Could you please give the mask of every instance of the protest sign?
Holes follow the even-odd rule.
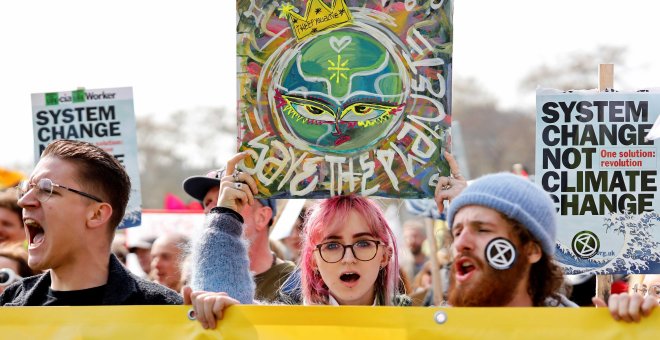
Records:
[[[659,146],[655,141],[644,139],[660,114],[660,92],[632,92],[562,91],[539,88],[537,98],[536,180],[551,196],[555,203],[558,215],[558,240],[555,257],[563,266],[566,274],[660,273],[660,198],[658,191]]]
[[[325,197],[351,193],[389,197],[416,198],[432,197],[439,174],[449,174],[448,166],[441,153],[449,146],[452,51],[452,1],[410,1],[352,0],[311,0],[289,3],[262,1],[237,3],[238,17],[237,37],[239,149],[249,154],[241,168],[257,179],[260,196],[284,198],[289,197]]]
[[[126,243],[129,248],[134,244],[147,240],[152,241],[165,234],[176,233],[182,234],[192,239],[197,234],[203,229],[205,215],[199,211],[189,211],[185,210],[179,211],[144,209],[142,215],[141,228],[135,228],[127,229],[125,233],[126,237]]]
[[[659,139],[660,137],[660,117],[658,117],[655,122],[651,129],[645,138],[648,140],[652,140]]]
[[[82,89],[65,92],[42,93],[32,94],[32,102],[35,162],[39,160],[41,154],[49,143],[58,139],[67,139],[87,141],[100,147],[115,157],[125,168],[131,180],[131,194],[124,218],[120,224],[120,228],[139,226],[141,219],[141,196],[137,152],[136,125],[133,104],[132,87],[123,88],[95,89]]]

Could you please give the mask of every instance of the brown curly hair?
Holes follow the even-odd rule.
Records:
[[[532,299],[533,306],[547,306],[546,302],[548,298],[554,299],[556,301],[561,301],[558,292],[564,281],[563,272],[560,266],[556,264],[551,255],[542,252],[540,260],[531,265],[528,280],[528,292]],[[531,242],[536,243],[541,250],[541,244],[521,223],[506,216],[500,213],[501,216],[513,226],[513,233],[517,238],[523,248]]]

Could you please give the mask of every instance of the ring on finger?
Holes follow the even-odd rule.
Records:
[[[239,176],[241,172],[237,170],[238,171],[235,171],[232,175],[233,178],[235,182],[238,182],[239,180]]]
[[[236,183],[232,183],[234,184],[234,188],[240,190],[241,190],[244,183],[240,182],[234,182]]]

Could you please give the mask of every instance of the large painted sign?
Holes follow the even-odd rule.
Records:
[[[93,89],[82,89],[64,92],[42,93],[32,94],[32,104],[33,120],[35,163],[39,160],[41,154],[49,143],[58,139],[64,139],[83,140],[97,145],[115,157],[125,168],[131,180],[131,193],[125,215],[119,227],[122,228],[139,226],[141,219],[141,196],[140,181],[137,154],[136,126],[133,103],[132,87],[123,88]]]
[[[262,197],[324,197],[350,193],[407,198],[432,197],[439,174],[449,174],[441,152],[449,146],[452,45],[452,1],[419,1],[343,0],[312,0],[287,3],[266,0],[258,1],[237,0],[238,20],[237,32],[239,149],[250,154],[241,168],[256,177]]]
[[[615,92],[575,91],[568,93],[556,90],[541,89],[537,93],[536,181],[553,197],[559,218],[558,241],[555,257],[563,264],[566,274],[593,273],[660,273],[660,196],[658,192],[658,176],[660,147],[657,141],[645,139],[660,114],[660,92]]]

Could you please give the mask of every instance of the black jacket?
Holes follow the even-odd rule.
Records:
[[[155,283],[140,278],[132,274],[119,262],[115,256],[111,254],[109,264],[109,273],[102,305],[169,305],[182,304],[183,300],[175,291]],[[26,278],[11,285],[0,295],[0,306],[35,306],[46,300],[51,281],[50,272]]]

